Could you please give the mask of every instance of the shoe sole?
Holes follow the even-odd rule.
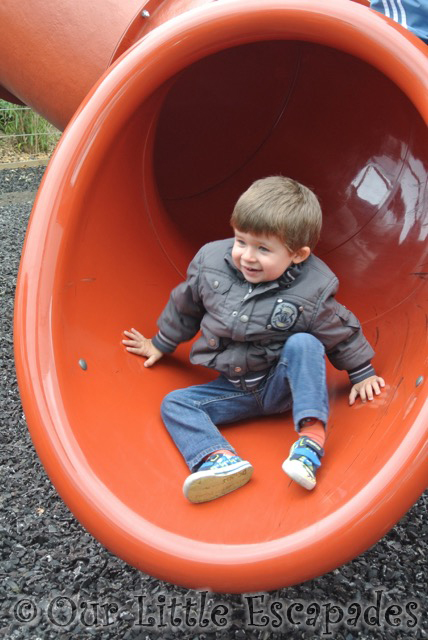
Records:
[[[314,480],[305,475],[302,474],[301,464],[296,460],[291,460],[287,458],[282,465],[283,471],[292,479],[301,486],[308,490],[314,489],[316,485],[316,480]]]
[[[246,461],[242,461],[223,469],[218,469],[214,471],[209,470],[205,471],[196,472],[188,477],[184,483],[183,488],[183,492],[187,499],[193,503],[200,503],[213,500],[229,493],[245,485],[251,478],[253,471],[252,465]]]

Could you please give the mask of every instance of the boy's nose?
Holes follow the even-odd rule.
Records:
[[[248,261],[254,261],[255,259],[254,252],[252,248],[250,247],[246,247],[242,255],[243,258]]]

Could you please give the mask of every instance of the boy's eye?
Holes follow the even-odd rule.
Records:
[[[266,247],[263,246],[259,247],[259,249],[260,251],[265,253],[269,253],[271,251]]]
[[[235,240],[238,245],[242,247],[243,246],[245,246],[245,242],[242,240],[238,238],[235,239]]]

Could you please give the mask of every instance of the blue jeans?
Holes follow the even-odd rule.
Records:
[[[292,409],[294,423],[298,432],[301,419],[309,417],[316,418],[327,424],[329,410],[325,368],[325,354],[323,345],[312,334],[298,333],[293,335],[285,342],[279,361],[257,388],[250,391],[239,390],[223,376],[209,383],[176,390],[165,396],[161,409],[163,421],[176,445],[182,454],[190,470],[195,470],[205,457],[216,450],[225,449],[236,453],[231,445],[221,434],[216,425],[219,425],[257,416],[279,413]]]

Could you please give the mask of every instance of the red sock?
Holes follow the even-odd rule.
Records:
[[[325,440],[326,436],[324,424],[319,420],[315,418],[307,418],[300,421],[300,425],[299,434],[301,436],[309,437],[322,447],[324,447]]]

